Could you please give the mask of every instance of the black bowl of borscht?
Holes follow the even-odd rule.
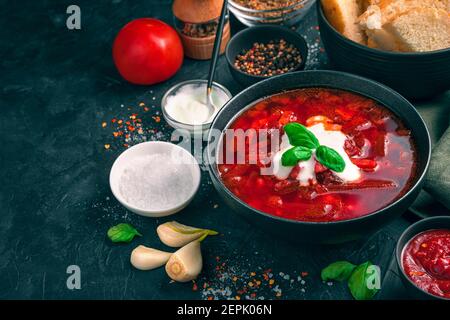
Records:
[[[450,216],[441,216],[424,219],[410,226],[401,236],[398,241],[396,249],[396,258],[401,277],[407,291],[411,297],[419,299],[439,299],[450,300]]]
[[[431,151],[429,133],[423,120],[413,106],[403,97],[391,89],[381,84],[355,75],[330,71],[309,71],[291,73],[271,78],[254,85],[243,91],[228,102],[216,116],[211,127],[207,156],[210,175],[216,189],[231,208],[264,231],[268,231],[293,241],[316,243],[341,243],[370,235],[403,213],[413,202],[421,189],[430,159]]]

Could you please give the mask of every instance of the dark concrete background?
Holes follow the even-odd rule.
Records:
[[[334,260],[348,259],[356,263],[370,259],[384,270],[389,264],[396,239],[409,222],[402,217],[367,240],[330,248],[292,245],[260,232],[236,216],[221,202],[204,172],[202,187],[192,204],[182,212],[167,219],[150,219],[131,214],[119,205],[110,192],[108,181],[110,166],[123,149],[115,143],[109,151],[103,145],[112,141],[110,128],[101,128],[101,122],[128,114],[119,106],[136,106],[140,101],[157,106],[143,119],[162,132],[162,138],[168,139],[170,130],[163,122],[156,124],[149,118],[158,110],[161,97],[170,86],[180,81],[196,78],[206,78],[209,63],[186,60],[180,72],[173,78],[162,84],[150,87],[134,86],[122,80],[112,64],[111,44],[120,27],[132,19],[145,16],[156,17],[171,23],[170,1],[1,1],[0,26],[0,93],[0,298],[65,299],[95,298],[102,299],[200,299],[201,291],[192,291],[192,284],[171,284],[163,269],[150,272],[139,272],[129,265],[129,254],[138,243],[164,249],[153,232],[158,224],[169,219],[219,230],[224,235],[208,239],[203,245],[205,265],[202,280],[214,277],[215,256],[220,256],[230,265],[248,272],[261,268],[272,268],[274,273],[282,272],[293,275],[303,271],[309,272],[305,286],[288,286],[281,298],[306,299],[350,299],[346,286],[337,284],[330,286],[321,282],[319,277],[320,269]],[[113,245],[105,237],[107,229],[118,222],[130,222],[145,235],[128,245]],[[82,13],[82,30],[70,31],[66,28],[66,7],[71,4],[80,5]],[[66,286],[66,268],[73,264],[81,267],[82,290],[68,290]],[[234,82],[221,57],[216,78],[234,94],[243,89]],[[298,30],[306,36],[310,46],[316,42],[315,15],[312,11]],[[324,68],[326,59],[325,55],[316,50],[307,68]],[[274,296],[267,292],[267,299]]]

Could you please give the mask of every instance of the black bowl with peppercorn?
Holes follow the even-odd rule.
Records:
[[[301,35],[289,29],[279,26],[259,26],[246,29],[236,34],[227,45],[226,52],[226,56],[230,71],[235,79],[243,85],[248,86],[273,76],[295,71],[303,70],[308,56],[308,47],[306,42]]]

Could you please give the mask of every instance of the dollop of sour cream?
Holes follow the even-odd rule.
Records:
[[[325,130],[324,125],[320,123],[307,128],[318,138],[320,144],[332,148],[340,154],[345,163],[345,168],[343,172],[332,172],[345,182],[350,182],[358,180],[361,176],[360,168],[353,164],[346,152],[345,153],[344,145],[347,138],[345,134],[340,131],[335,131]],[[287,179],[290,173],[294,167],[290,166],[287,167],[282,165],[281,159],[284,152],[293,147],[289,142],[288,136],[285,133],[282,137],[279,151],[274,154],[272,158],[271,173],[281,180]],[[315,167],[316,162],[314,149],[313,154],[309,160],[305,161],[301,161],[296,165],[301,168],[297,177],[301,185],[309,185],[310,181],[316,182]]]
[[[179,122],[192,125],[200,125],[209,122],[219,110],[230,98],[225,92],[214,86],[211,94],[215,110],[215,111],[212,115],[206,104],[206,83],[201,83],[199,84],[187,84],[181,87],[173,94],[167,97],[165,106],[165,110],[171,118]]]

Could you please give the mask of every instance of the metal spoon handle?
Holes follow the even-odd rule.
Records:
[[[209,96],[212,90],[212,85],[215,71],[217,62],[219,56],[224,25],[227,11],[228,1],[224,0],[222,9],[218,24],[214,43],[212,55],[212,60],[210,64],[207,87]]]

